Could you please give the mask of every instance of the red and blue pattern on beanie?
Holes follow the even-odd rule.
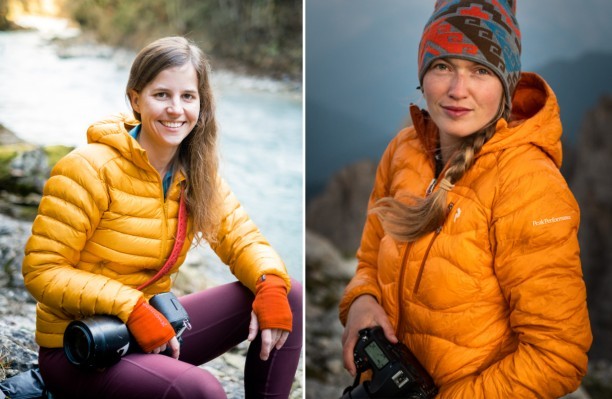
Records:
[[[521,50],[521,38],[519,26],[515,16],[516,6],[516,0],[437,0],[433,14],[425,26],[419,48],[418,64],[419,70],[419,80],[422,85],[424,75],[434,60],[441,58],[461,58],[476,62],[486,66],[496,73],[502,82],[508,105],[511,104],[512,95],[520,78],[521,66],[520,58]]]

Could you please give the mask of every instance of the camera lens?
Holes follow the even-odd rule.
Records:
[[[76,325],[72,328],[67,330],[65,334],[69,335],[66,338],[69,343],[66,347],[66,354],[70,362],[77,364],[84,364],[92,356],[94,348],[90,331],[84,328],[80,325]]]
[[[68,360],[76,366],[101,368],[108,367],[118,362],[122,356],[126,354],[130,345],[130,336],[127,328],[118,317],[97,315],[93,317],[74,321],[69,324],[64,335],[64,351]]]

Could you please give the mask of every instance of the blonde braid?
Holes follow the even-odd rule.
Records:
[[[379,199],[369,213],[377,215],[381,222],[386,233],[398,241],[411,242],[426,234],[435,230],[442,225],[446,217],[447,209],[447,193],[453,189],[455,183],[461,179],[474,163],[477,155],[488,140],[495,134],[497,121],[503,116],[509,115],[509,108],[504,103],[494,120],[482,130],[466,138],[451,159],[450,165],[446,170],[437,190],[424,198],[418,197],[410,197],[410,204],[406,204],[391,197],[387,197]]]

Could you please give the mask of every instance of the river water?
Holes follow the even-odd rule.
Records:
[[[221,172],[253,220],[284,260],[291,275],[299,281],[303,281],[303,173],[302,99],[301,90],[285,83],[215,71],[212,77],[217,103],[218,120],[221,132]],[[133,53],[102,48],[90,54],[73,57],[60,57],[54,44],[49,39],[53,37],[75,35],[75,31],[68,28],[65,21],[55,19],[25,18],[18,23],[35,27],[36,31],[0,32],[0,123],[27,141],[43,145],[60,144],[79,146],[86,143],[86,129],[93,122],[114,113],[129,111],[123,94]],[[235,279],[211,250],[206,247],[195,249],[192,258],[201,259],[213,281],[226,282]]]

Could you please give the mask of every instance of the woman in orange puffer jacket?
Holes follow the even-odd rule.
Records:
[[[252,341],[245,365],[245,389],[247,397],[288,397],[301,352],[301,287],[289,277],[281,259],[266,241],[228,187],[218,175],[217,130],[213,98],[209,82],[208,65],[200,49],[182,37],[162,38],[145,47],[133,62],[126,91],[136,118],[123,115],[97,123],[88,129],[88,145],[71,152],[56,164],[44,190],[44,195],[25,250],[23,273],[26,287],[38,301],[36,339],[41,348],[39,359],[41,374],[50,390],[63,398],[222,398],[226,395],[219,381],[200,366],[246,339]],[[152,296],[171,290],[171,278],[184,260],[195,236],[207,241],[240,281],[179,298],[190,317],[192,328],[182,335],[182,347],[167,319],[147,302]],[[78,368],[69,363],[62,349],[65,329],[71,321],[95,315],[113,315],[123,321],[144,353],[130,353],[114,365],[103,370]],[[170,356],[159,354],[169,348]]]
[[[379,165],[358,256],[357,272],[347,287],[340,305],[340,318],[346,328],[343,337],[345,367],[354,375],[353,351],[360,329],[380,324],[391,343],[401,341],[415,354],[439,388],[438,398],[556,398],[576,390],[587,369],[587,353],[592,341],[578,247],[579,208],[559,170],[561,163],[561,124],[555,95],[543,79],[533,73],[520,73],[520,35],[513,0],[439,0],[424,31],[419,50],[419,77],[428,111],[411,108],[413,126],[401,131],[389,145]]]

